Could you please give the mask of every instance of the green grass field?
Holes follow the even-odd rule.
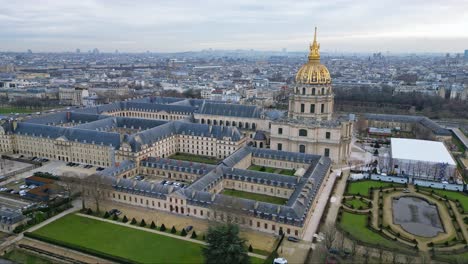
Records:
[[[248,199],[264,202],[282,205],[286,204],[287,200],[287,199],[283,198],[266,195],[242,191],[229,189],[223,189],[222,194],[230,196]]]
[[[18,249],[14,249],[3,256],[4,259],[7,259],[16,263],[29,264],[46,264],[51,263],[51,261],[47,259],[31,254],[23,250]]]
[[[202,252],[203,245],[166,236],[109,223],[76,215],[67,215],[33,232],[33,233],[50,238],[113,255],[141,263],[204,263]],[[252,263],[258,264],[264,261],[257,258],[251,258]]]
[[[279,169],[271,167],[256,165],[252,165],[248,168],[247,169],[249,170],[265,172],[272,173],[276,173],[289,176],[294,176],[295,171],[293,170],[283,169]],[[261,169],[264,168],[264,170]]]
[[[177,153],[169,157],[171,159],[179,160],[196,162],[200,163],[211,164],[215,165],[219,163],[220,160],[216,159],[216,158],[198,155],[189,154],[181,153]]]
[[[367,215],[351,214],[353,213],[343,212],[342,215],[341,221],[339,224],[343,230],[347,232],[353,237],[367,243],[378,244],[385,247],[392,248],[400,249],[401,247],[396,243],[383,237],[377,233],[372,231],[366,227]]]
[[[134,229],[97,220],[91,219],[76,215],[68,215],[45,226],[34,232],[35,233],[43,236],[103,252],[112,255],[143,263],[199,263],[203,262],[203,257],[201,253],[202,245],[161,235]]]
[[[361,181],[349,182],[347,189],[347,194],[354,195],[360,194],[362,196],[369,197],[369,191],[371,187],[376,188],[382,187],[397,186],[402,186],[401,184],[385,182],[369,180],[365,180]]]
[[[5,106],[0,106],[0,114],[4,114],[19,113],[23,113],[28,114],[26,113],[42,112],[40,111],[51,109],[49,108],[32,108],[34,109],[26,108],[13,107]]]
[[[350,199],[345,201],[345,204],[349,206],[350,208],[352,204],[352,208],[357,209],[359,209],[361,206],[364,210],[365,209],[369,208],[368,203],[366,201],[362,201],[356,198],[352,199]]]
[[[452,191],[438,189],[424,188],[420,188],[429,192],[432,190],[434,190],[434,194],[435,193],[443,197],[446,196],[447,196],[448,199],[455,200],[459,200],[465,212],[468,212],[468,195],[464,195],[466,194],[460,192]]]

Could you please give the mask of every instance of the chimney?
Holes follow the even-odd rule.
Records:
[[[211,202],[213,202],[215,200],[216,194],[217,193],[213,193],[211,196]]]

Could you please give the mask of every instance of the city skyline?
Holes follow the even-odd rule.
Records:
[[[83,52],[97,48],[108,53],[117,50],[124,52],[177,52],[210,49],[232,50],[237,49],[253,49],[261,51],[278,51],[285,48],[289,51],[306,51],[309,47],[303,44],[312,41],[314,25],[318,27],[318,35],[324,52],[384,52],[388,51],[396,53],[417,52],[453,52],[462,53],[468,46],[468,14],[462,11],[468,9],[468,3],[453,1],[413,1],[409,3],[401,1],[333,1],[325,3],[303,1],[292,4],[281,1],[266,1],[253,4],[248,1],[238,1],[234,3],[213,1],[205,1],[200,4],[187,1],[158,1],[154,3],[150,1],[140,1],[136,4],[131,4],[124,1],[110,2],[95,0],[86,0],[77,2],[49,1],[23,1],[15,2],[1,1],[0,22],[3,26],[0,30],[0,51],[24,51],[31,49],[36,52],[52,52],[73,51],[79,47]]]

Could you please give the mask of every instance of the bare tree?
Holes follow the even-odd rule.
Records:
[[[350,252],[351,250],[350,254],[353,259],[356,254],[356,250],[357,244],[355,240],[351,239],[350,238],[351,245]]]
[[[106,191],[110,186],[106,185],[104,181],[104,176],[95,174],[87,177],[82,180],[82,191],[83,207],[84,205],[84,200],[87,198],[93,201],[96,207],[96,211],[100,213],[100,204],[106,197]]]
[[[69,199],[69,203],[71,203],[72,197],[75,194],[80,192],[81,191],[80,184],[80,178],[75,174],[71,172],[66,172],[60,177],[60,181],[61,185],[64,189]]]
[[[324,242],[327,249],[329,251],[333,245],[334,241],[335,241],[337,232],[336,227],[332,224],[327,224],[324,228],[323,232],[324,234]]]
[[[367,264],[369,263],[370,252],[370,248],[366,246],[364,248],[364,253],[363,255],[364,259],[364,263]]]

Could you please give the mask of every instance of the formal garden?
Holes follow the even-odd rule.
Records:
[[[230,189],[224,189],[221,193],[225,195],[242,198],[248,199],[275,204],[283,205],[287,203],[288,199],[280,197],[278,197],[267,195],[255,193],[243,191]]]
[[[252,165],[248,168],[246,169],[250,170],[264,172],[281,174],[283,175],[290,176],[294,176],[294,175],[296,171],[293,169],[283,169],[271,167],[256,165]]]
[[[129,219],[125,216],[112,215],[108,212],[98,214],[87,209],[81,214],[71,214],[61,218],[31,233],[24,233],[27,237],[85,253],[119,263],[204,263],[203,250],[206,246],[206,234],[198,233],[194,230],[178,230],[173,226],[162,224],[158,226],[153,222],[147,224],[144,219],[138,220],[134,218]],[[253,249],[251,245],[245,244],[245,251],[259,254],[266,257],[271,253]],[[264,259],[250,256],[251,263],[265,263]]]
[[[204,156],[192,154],[181,153],[177,153],[172,155],[168,158],[178,160],[195,162],[200,163],[210,164],[214,165],[218,164],[221,160],[218,159],[213,157]]]
[[[426,188],[395,183],[367,180],[348,182],[342,201],[342,205],[337,218],[337,227],[348,238],[363,246],[411,255],[427,255],[436,260],[450,262],[455,262],[468,257],[468,246],[467,242],[468,234],[468,197],[465,193],[451,191]]]

